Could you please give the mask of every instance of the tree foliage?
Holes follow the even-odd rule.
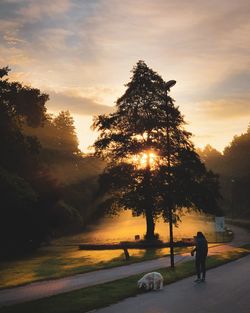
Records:
[[[11,170],[22,171],[22,169],[34,164],[31,160],[30,156],[38,153],[39,149],[39,142],[34,136],[27,136],[23,133],[22,128],[25,123],[33,127],[36,127],[42,124],[45,119],[45,115],[46,109],[45,104],[48,99],[48,95],[40,93],[40,90],[24,86],[17,82],[9,82],[7,78],[4,77],[8,75],[9,69],[7,68],[1,69],[0,90],[0,134],[1,138],[0,145],[1,152],[0,157],[0,163],[4,168],[8,168]]]
[[[37,137],[26,132],[27,127],[34,129],[41,128],[47,121],[46,107],[45,105],[49,98],[47,94],[41,93],[39,89],[28,87],[16,82],[11,82],[7,79],[9,68],[2,68],[0,72],[0,145],[1,152],[0,157],[0,187],[1,199],[0,222],[0,238],[1,250],[0,255],[8,255],[24,252],[39,246],[43,240],[52,235],[63,225],[70,222],[74,215],[75,219],[79,219],[79,213],[62,201],[62,187],[56,180],[52,178],[46,167],[42,164],[40,154],[42,147]],[[77,140],[73,128],[73,121],[68,112],[62,112],[57,118],[54,126],[58,134],[62,134],[66,136],[67,132],[74,137],[74,143],[77,144]],[[56,142],[60,141],[60,145],[63,145],[73,153],[74,147],[69,143],[67,138],[63,143],[63,135],[59,139],[57,136]]]

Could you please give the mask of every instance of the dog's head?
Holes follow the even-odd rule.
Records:
[[[146,283],[140,282],[138,282],[138,288],[142,290],[147,290],[147,286]]]

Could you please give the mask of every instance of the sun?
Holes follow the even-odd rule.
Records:
[[[148,165],[150,169],[151,169],[155,167],[157,163],[157,155],[154,151],[150,150],[148,150],[140,153],[132,157],[132,162],[136,164],[138,167],[139,168],[146,168]]]

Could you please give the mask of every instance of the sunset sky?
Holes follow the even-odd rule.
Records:
[[[187,127],[194,135],[193,140],[196,145],[202,147],[208,143],[221,151],[232,140],[233,136],[246,131],[250,120],[250,0],[231,1],[227,0],[191,0],[187,1],[173,0],[21,0],[0,0],[0,68],[7,65],[12,69],[11,78],[41,89],[50,94],[50,100],[47,104],[48,110],[55,113],[68,108],[74,117],[81,148],[85,151],[93,142],[97,135],[89,129],[93,115],[111,112],[116,100],[125,90],[124,84],[130,80],[132,68],[140,58],[145,61],[149,67],[156,71],[166,80],[174,79],[178,83],[170,90],[172,95],[188,123]]]

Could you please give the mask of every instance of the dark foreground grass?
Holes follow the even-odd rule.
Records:
[[[16,305],[9,307],[4,307],[0,309],[0,313],[79,313],[83,313],[95,309],[107,306],[129,297],[138,295],[143,292],[137,289],[137,281],[143,274],[134,275],[124,279],[117,280],[112,282],[90,287],[44,299]],[[189,261],[177,265],[174,271],[168,268],[156,270],[164,276],[164,284],[169,284],[176,281],[195,274],[194,261]],[[215,256],[208,257],[207,262],[207,269],[212,268],[233,261],[250,253],[250,245],[246,245],[241,248],[235,248],[235,250]]]

